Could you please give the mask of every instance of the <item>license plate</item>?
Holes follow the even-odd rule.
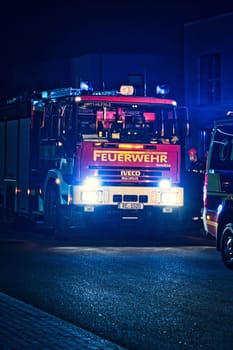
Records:
[[[143,204],[141,203],[136,203],[128,202],[126,203],[120,203],[118,207],[118,208],[123,209],[143,209]]]

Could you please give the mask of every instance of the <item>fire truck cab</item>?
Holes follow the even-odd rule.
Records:
[[[229,113],[227,116],[216,121],[213,128],[207,160],[207,166],[205,176],[203,200],[204,198],[203,218],[204,228],[205,232],[216,239],[216,247],[218,251],[220,251],[223,262],[228,268],[233,269],[233,114]]]
[[[0,187],[5,214],[9,216],[14,215],[40,216],[49,227],[58,235],[62,235],[68,226],[84,226],[92,222],[96,228],[107,220],[116,218],[122,220],[141,221],[151,226],[154,231],[164,217],[174,225],[184,206],[184,189],[181,178],[182,158],[188,120],[186,112],[179,116],[176,101],[167,98],[135,96],[132,86],[125,86],[119,91],[84,91],[74,88],[68,88],[37,92],[26,98],[21,96],[9,100],[0,106],[0,131],[1,149]]]

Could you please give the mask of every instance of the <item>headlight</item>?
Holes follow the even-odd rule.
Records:
[[[164,189],[170,188],[171,186],[171,181],[168,179],[163,179],[159,181],[159,187],[163,188]]]
[[[85,203],[93,203],[102,202],[103,200],[103,191],[98,188],[102,185],[101,184],[99,178],[95,177],[91,177],[89,178],[88,178],[84,181],[81,192],[81,201]]]
[[[223,208],[223,206],[221,203],[217,208],[217,214],[218,216],[221,212]]]
[[[84,182],[83,186],[87,188],[88,189],[94,189],[98,188],[101,184],[100,185],[100,180],[96,177],[89,177],[91,178],[87,178]]]

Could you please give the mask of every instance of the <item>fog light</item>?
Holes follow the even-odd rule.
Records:
[[[175,192],[163,192],[165,193],[161,193],[161,204],[164,205],[175,205],[177,202],[177,193]]]
[[[97,203],[102,202],[102,191],[83,191],[81,194],[81,198],[82,202],[87,203]]]

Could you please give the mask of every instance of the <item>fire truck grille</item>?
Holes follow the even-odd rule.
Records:
[[[104,183],[109,183],[120,182],[129,181],[133,182],[134,180],[140,183],[157,183],[161,178],[163,174],[162,171],[169,172],[170,168],[160,167],[155,168],[153,167],[142,168],[136,167],[128,168],[124,167],[106,166],[89,166],[89,169],[92,170],[98,171],[98,175]]]
[[[147,203],[148,201],[148,196],[146,195],[122,195],[116,194],[118,195],[113,195],[113,202],[118,203],[123,201],[126,202],[134,202]]]

